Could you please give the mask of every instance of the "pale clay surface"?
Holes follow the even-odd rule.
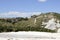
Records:
[[[0,40],[59,40],[60,38],[60,33],[52,33],[40,32],[23,32],[19,31],[21,32],[12,32],[4,33],[0,33]]]

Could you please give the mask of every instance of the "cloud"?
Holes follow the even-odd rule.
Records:
[[[38,15],[42,12],[13,12],[15,11],[12,12],[0,13],[0,17],[4,18],[8,18],[17,17],[29,17],[33,15]]]
[[[41,14],[41,12],[32,12],[32,15],[37,15]]]
[[[48,0],[37,0],[40,2],[46,2]]]

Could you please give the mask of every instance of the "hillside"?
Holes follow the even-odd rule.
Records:
[[[26,18],[28,17],[24,18],[20,17],[12,18],[0,18],[0,32],[5,32],[18,31],[34,31],[47,32],[57,32],[60,27],[60,14],[58,13],[53,12],[50,12],[46,13],[42,13],[39,15],[34,15],[30,17],[32,18]]]

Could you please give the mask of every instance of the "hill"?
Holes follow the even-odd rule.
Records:
[[[34,31],[47,32],[57,32],[60,27],[60,14],[55,12],[49,12],[47,13],[42,13],[39,15],[34,15],[30,17],[32,18],[26,18],[28,17],[24,18],[22,17],[10,18],[0,18],[0,32],[5,32],[18,31]]]

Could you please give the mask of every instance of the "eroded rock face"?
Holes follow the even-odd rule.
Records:
[[[47,22],[46,23],[42,22],[43,25],[46,25],[45,28],[53,30],[57,30],[57,32],[60,32],[60,25],[59,20],[55,21],[57,20],[53,18],[51,19]]]
[[[52,19],[48,21],[46,26],[44,27],[52,30],[54,30],[56,29],[56,24],[54,18],[52,18]]]

